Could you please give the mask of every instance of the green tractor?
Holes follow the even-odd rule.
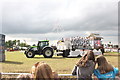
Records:
[[[25,54],[27,58],[32,58],[36,55],[42,55],[46,58],[52,58],[52,57],[54,53],[54,49],[51,47],[49,47],[49,40],[41,40],[43,41],[38,41],[38,45],[37,46],[33,46],[29,48],[29,49],[25,51]]]

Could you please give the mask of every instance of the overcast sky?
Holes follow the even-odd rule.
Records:
[[[6,40],[12,39],[13,40],[15,39],[26,40],[26,42],[31,44],[36,43],[37,43],[38,40],[43,40],[47,38],[47,39],[51,40],[51,41],[60,39],[63,37],[82,36],[87,36],[86,33],[98,33],[102,36],[104,37],[103,43],[107,43],[110,41],[112,41],[112,43],[117,44],[118,40],[118,0],[3,0],[2,3],[2,9],[0,9],[0,11],[2,11],[0,25],[2,22],[2,31],[0,31],[4,34],[6,34]]]

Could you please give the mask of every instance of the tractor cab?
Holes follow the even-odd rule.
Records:
[[[38,48],[42,49],[47,46],[49,46],[49,40],[41,40],[43,41],[38,41]]]

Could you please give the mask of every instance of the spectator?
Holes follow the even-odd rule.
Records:
[[[77,78],[81,80],[92,80],[92,78],[91,77],[95,68],[95,62],[94,64],[95,60],[95,57],[93,52],[92,51],[88,51],[87,54],[84,55],[77,63],[74,68],[72,72],[73,75],[77,75]]]
[[[40,79],[44,80],[42,79],[46,80],[50,80],[57,79],[58,78],[58,74],[56,72],[52,71],[51,67],[47,64],[44,62],[38,62],[32,67],[32,71],[31,71],[33,74],[33,76],[31,76],[37,80],[42,80]]]
[[[111,64],[109,64],[104,56],[98,56],[96,60],[96,62],[98,65],[97,69],[94,70],[94,73],[96,80],[110,80],[108,79],[112,80],[110,79],[114,80],[115,76],[120,74],[118,68],[113,67]]]
[[[17,78],[17,80],[32,80],[31,75],[25,74],[20,74]]]
[[[32,76],[31,74],[32,78],[34,78],[35,72],[36,69],[39,64],[43,63],[45,62],[38,62],[36,63],[32,66],[30,74],[31,72]]]
[[[100,49],[102,53],[103,56],[105,51],[104,50],[103,44],[100,48]]]

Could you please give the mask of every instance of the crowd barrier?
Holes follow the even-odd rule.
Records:
[[[0,73],[3,75],[14,75],[27,74],[31,74],[29,73]],[[68,74],[58,74],[58,76],[64,76],[62,77],[67,76],[74,76],[76,75]]]
[[[64,78],[68,78],[67,80],[69,79],[70,80],[73,78],[73,80],[76,80],[77,79],[77,76],[76,75],[72,75],[72,74],[58,74],[59,77],[61,77],[60,80],[64,80]],[[20,75],[20,74],[30,74],[30,73],[1,73],[2,75]],[[120,80],[120,76],[117,76],[115,77],[115,80]],[[93,78],[93,79],[95,79]],[[71,78],[71,79],[70,79]],[[113,79],[112,80],[113,80]]]
[[[120,53],[120,50],[117,48],[113,49],[115,48],[105,48],[105,52],[116,52]]]

